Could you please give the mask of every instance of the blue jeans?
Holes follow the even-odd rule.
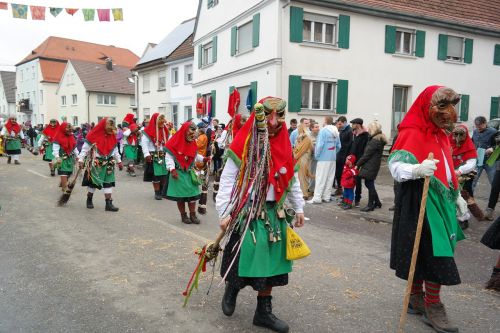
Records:
[[[497,161],[493,166],[489,166],[485,163],[481,166],[479,167],[478,165],[477,170],[477,175],[474,180],[472,186],[473,190],[474,190],[481,175],[484,169],[484,171],[486,171],[488,179],[490,186],[493,182],[493,180],[496,170],[496,163],[498,163]]]
[[[343,193],[344,200],[348,203],[352,204],[352,203],[354,199],[354,188],[344,188]]]

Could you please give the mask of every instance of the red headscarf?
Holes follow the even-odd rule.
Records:
[[[147,127],[145,127],[144,131],[155,146],[166,146],[167,141],[169,137],[169,132],[166,128],[166,125],[162,128],[157,128],[157,118],[159,117],[159,113],[156,113],[152,115],[152,116]]]
[[[129,136],[127,137],[127,141],[129,144],[133,144],[135,140],[136,144],[137,142],[137,134],[135,131],[138,127],[138,125],[134,123],[132,123],[127,127],[129,128],[131,132]]]
[[[46,126],[42,132],[49,142],[53,142],[58,132],[59,126],[60,126],[58,121],[56,119],[56,126],[52,127],[49,122]]]
[[[10,117],[5,124],[4,126],[5,126],[7,130],[9,135],[13,131],[16,133],[14,134],[19,134],[20,130],[21,132],[21,127],[19,124],[19,123],[14,124],[12,123]]]
[[[58,130],[54,139],[54,142],[58,143],[69,156],[72,153],[76,145],[76,139],[75,139],[73,134],[67,135],[66,132],[65,133],[68,124],[67,122],[63,122],[58,128]]]
[[[109,155],[117,145],[117,139],[115,133],[109,134],[106,133],[106,123],[108,118],[105,117],[87,134],[86,139],[90,144],[95,144],[99,154],[106,156],[110,156]]]
[[[466,125],[458,125],[456,126],[464,129],[466,135],[465,140],[460,147],[457,146],[456,141],[453,136],[453,134],[449,134],[449,140],[451,144],[452,150],[452,155],[454,166],[456,169],[469,159],[473,159],[478,157],[476,149],[474,144],[470,136]]]
[[[270,139],[271,160],[268,180],[274,187],[276,201],[280,201],[283,195],[287,189],[291,180],[294,176],[294,169],[296,162],[293,156],[292,148],[287,129],[284,123],[278,133]],[[253,111],[249,118],[240,130],[234,139],[229,148],[240,160],[242,160],[245,144],[254,124],[255,113]],[[261,104],[265,99],[259,101]]]
[[[241,128],[242,128],[242,124],[241,121],[242,115],[240,114],[238,114],[233,118],[232,133],[233,138],[237,136],[236,135]]]
[[[435,159],[439,160],[434,176],[442,182],[446,187],[450,187],[447,180],[445,160],[443,162],[443,152],[450,168],[454,165],[451,154],[451,146],[445,131],[434,124],[430,118],[429,111],[433,94],[442,86],[429,86],[419,95],[400,124],[398,137],[396,143],[394,144],[393,151],[399,150],[403,150],[411,153],[415,156],[419,163],[428,158],[429,153],[432,152]],[[454,188],[458,188],[457,180],[454,172],[450,169]]]
[[[136,122],[134,122],[135,115],[131,113],[128,113],[125,117],[122,122],[122,126],[128,127]]]
[[[192,123],[191,120],[183,123],[181,127],[172,137],[166,144],[166,148],[183,170],[187,170],[192,164],[196,156],[197,152],[197,145],[195,140],[189,143],[186,139],[186,133],[189,127]]]

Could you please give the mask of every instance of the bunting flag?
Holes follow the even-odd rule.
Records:
[[[114,21],[123,21],[123,12],[122,8],[114,8],[113,7],[112,12],[114,19]]]
[[[84,20],[87,21],[94,21],[95,13],[95,9],[82,9],[83,14],[84,16]]]
[[[0,10],[8,10],[8,4],[5,2],[0,2]]]
[[[78,10],[78,8],[65,8],[66,12],[70,15],[73,16]]]
[[[110,9],[97,9],[98,17],[99,17],[99,21],[110,21]]]
[[[46,8],[45,6],[30,6],[30,8],[32,20],[45,20],[45,16]]]
[[[27,19],[27,15],[28,7],[27,5],[20,4],[16,4],[12,3],[11,5],[13,17],[15,18],[22,19]]]
[[[62,12],[63,8],[54,7],[50,7],[50,13],[55,17],[56,17]]]

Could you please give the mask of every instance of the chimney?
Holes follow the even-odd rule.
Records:
[[[112,71],[113,69],[112,59],[108,57],[105,61],[106,67],[108,71]]]

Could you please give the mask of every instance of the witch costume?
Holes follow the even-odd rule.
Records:
[[[76,159],[79,153],[77,146],[76,140],[71,129],[69,132],[67,129],[72,127],[67,122],[63,122],[59,127],[52,144],[52,149],[56,167],[58,171],[58,175],[61,176],[61,187],[63,192],[65,193],[68,177],[72,175],[75,165]]]
[[[135,162],[137,159],[139,142],[138,131],[138,126],[135,121],[135,117],[134,114],[128,113],[122,122],[123,134],[121,145],[123,148],[123,162],[127,167],[127,171],[131,177],[136,177],[135,170]]]
[[[38,141],[38,147],[44,151],[43,160],[48,162],[51,176],[55,176],[55,168],[53,162],[54,158],[53,149],[53,142],[58,132],[59,126],[59,122],[55,119],[51,119],[49,123],[45,127],[42,132],[42,134]]]
[[[431,102],[435,93],[437,97],[444,88],[456,95],[451,89],[437,86],[430,86],[419,95],[400,124],[398,138],[389,157],[389,168],[394,179],[400,183],[400,190],[396,198],[393,222],[390,263],[390,267],[395,270],[397,277],[407,280],[408,276],[424,184],[424,176],[431,176],[420,246],[416,267],[409,307],[409,313],[423,314],[423,320],[440,332],[458,332],[458,328],[452,326],[449,322],[439,296],[441,285],[455,285],[461,282],[457,266],[453,257],[457,241],[464,239],[464,235],[457,222],[457,208],[462,207],[460,202],[457,179],[454,171],[450,144],[445,131],[434,122],[430,115],[431,108],[444,107],[448,108],[456,102],[443,101],[433,105]],[[431,152],[436,160],[432,161],[426,160]],[[424,294],[423,287],[424,280],[426,289]],[[452,106],[451,112],[455,112]]]
[[[83,165],[84,171],[82,186],[87,186],[88,191],[86,204],[88,209],[94,208],[93,201],[93,195],[96,189],[103,189],[106,203],[105,210],[114,212],[118,211],[118,207],[115,207],[112,202],[112,193],[115,186],[115,163],[121,170],[123,166],[117,145],[116,130],[113,120],[104,117],[87,135],[83,146],[78,158],[80,165]]]
[[[2,142],[5,146],[5,152],[8,156],[7,163],[10,164],[12,159],[14,159],[14,164],[19,165],[19,157],[21,154],[21,140],[24,140],[24,134],[20,126],[15,119],[11,117],[4,125],[0,133],[3,138]]]

